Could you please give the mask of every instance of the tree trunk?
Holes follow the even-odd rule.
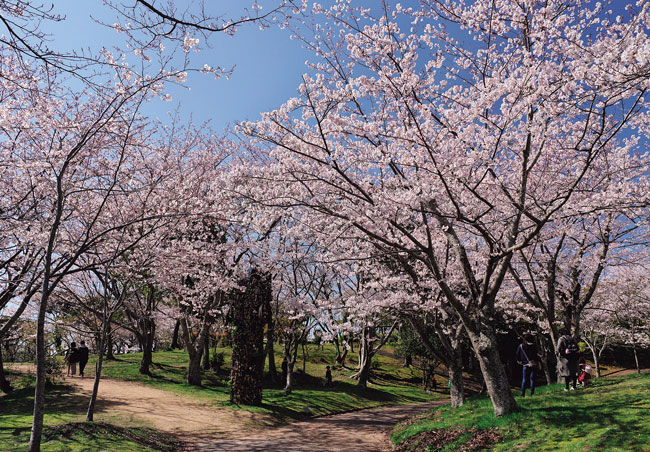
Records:
[[[358,386],[366,388],[370,377],[371,369],[372,355],[370,339],[374,334],[374,328],[364,327],[361,336],[359,346],[359,371],[352,377],[358,379]]]
[[[480,321],[480,328],[466,328],[471,343],[479,363],[486,387],[494,408],[494,412],[497,418],[518,410],[518,406],[514,399],[506,373],[498,352],[496,335],[494,329],[489,327],[487,321]]]
[[[170,346],[172,350],[180,349],[179,342],[179,337],[180,319],[177,319],[174,327],[172,339],[171,346]]]
[[[272,298],[270,275],[253,272],[246,282],[244,292],[235,296],[230,310],[232,322],[234,326],[231,377],[231,383],[230,402],[236,404],[259,405],[262,399],[262,390],[264,359],[264,328],[266,317],[265,309],[269,304],[268,300]]]
[[[96,369],[91,397],[87,411],[86,422],[93,422],[94,418],[94,413],[98,392],[104,356],[104,350],[105,344],[109,343],[110,334],[107,335],[106,326],[104,326],[100,340],[98,351],[98,359],[96,365]]]
[[[267,334],[266,352],[265,352],[268,357],[269,376],[274,383],[277,383],[278,377],[277,370],[275,362],[275,357],[273,345],[274,345],[274,328],[271,322],[268,327]]]
[[[451,404],[452,408],[456,408],[462,406],[465,401],[464,385],[463,383],[462,368],[456,360],[452,360],[451,364],[448,368],[449,375]]]
[[[113,354],[113,350],[114,346],[112,338],[112,333],[107,336],[106,341],[106,350],[105,354],[106,356],[105,360],[110,360],[112,361],[117,360]]]
[[[151,369],[153,348],[153,344],[155,336],[155,324],[152,318],[144,318],[142,321],[142,329],[141,346],[143,350],[143,354],[139,369],[139,374],[150,375],[151,373]]]
[[[186,380],[187,384],[197,386],[201,386],[201,361],[202,353],[193,352],[189,354],[189,360]]]
[[[2,356],[2,351],[1,342],[0,345],[0,390],[4,392],[4,393],[8,393],[12,391],[12,388],[9,382],[6,378],[4,368]]]
[[[288,360],[287,363],[287,370],[285,386],[284,390],[285,394],[290,394],[293,388],[293,372],[295,361],[295,360],[292,361]]]
[[[45,400],[45,363],[46,353],[45,334],[44,327],[50,290],[49,283],[49,261],[46,265],[46,270],[43,283],[43,287],[37,320],[36,341],[36,380],[34,396],[33,420],[29,446],[29,452],[40,452],[43,424]]]
[[[641,372],[638,357],[636,345],[637,344],[633,343],[633,351],[634,355],[637,374],[640,374]]]
[[[210,342],[209,335],[207,336],[204,342],[203,351],[203,360],[202,369],[206,371],[210,369]]]

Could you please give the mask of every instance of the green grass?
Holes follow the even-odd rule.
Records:
[[[498,452],[522,450],[576,452],[594,451],[603,452],[633,451],[638,452],[650,452],[650,375],[646,374],[639,376],[610,378],[597,380],[588,388],[566,393],[562,390],[563,386],[556,385],[540,388],[533,397],[517,398],[521,411],[499,418],[494,417],[490,401],[485,397],[474,397],[462,407],[454,410],[449,407],[444,407],[413,422],[396,426],[391,438],[394,443],[399,444],[420,433],[438,429],[452,429],[477,427],[482,430],[494,428],[503,439],[491,449]]]
[[[44,419],[45,426],[41,450],[45,452],[96,452],[100,451],[123,452],[136,452],[173,451],[177,444],[170,436],[142,427],[122,427],[99,423],[95,424],[83,422],[88,402],[87,398],[73,392],[70,386],[59,384],[48,386],[46,393],[46,413]],[[0,450],[5,451],[27,450],[32,422],[33,400],[33,376],[8,371],[8,375],[15,390],[9,394],[0,397]]]
[[[188,385],[184,382],[188,357],[185,351],[166,351],[154,353],[151,376],[138,374],[138,370],[141,354],[118,355],[118,360],[105,362],[103,376],[115,379],[138,382],[185,396],[210,400],[216,405],[268,414],[266,422],[284,422],[289,420],[337,413],[391,404],[402,404],[428,401],[447,396],[442,393],[430,394],[424,393],[420,385],[421,373],[418,369],[406,369],[401,366],[401,361],[388,356],[377,356],[373,380],[365,390],[356,386],[356,381],[349,378],[354,372],[347,370],[333,370],[334,387],[324,388],[321,383],[325,373],[325,365],[333,365],[334,349],[330,344],[323,347],[310,346],[304,370],[308,376],[304,385],[298,384],[291,394],[286,395],[280,386],[264,388],[262,406],[233,406],[229,401],[228,375],[231,350],[227,348],[216,349],[225,355],[226,366],[219,376],[210,371],[203,372],[203,386],[199,387]],[[278,371],[280,371],[281,355],[279,349],[276,355]],[[295,370],[302,369],[302,360],[298,359]],[[352,359],[350,366],[355,366]]]

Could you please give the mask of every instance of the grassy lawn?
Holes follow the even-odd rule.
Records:
[[[188,355],[183,351],[166,351],[154,353],[151,377],[137,373],[141,354],[118,355],[118,360],[105,362],[103,375],[115,379],[138,382],[186,396],[212,400],[215,405],[270,414],[279,422],[307,417],[324,415],[390,404],[402,404],[429,401],[435,398],[447,397],[442,393],[428,394],[423,392],[420,382],[421,370],[402,368],[400,360],[385,356],[377,356],[373,380],[367,389],[357,388],[356,381],[349,378],[354,372],[346,369],[333,371],[334,387],[324,388],[322,384],[326,365],[333,365],[334,347],[327,344],[322,348],[311,345],[305,364],[306,376],[289,395],[285,395],[281,387],[266,387],[263,393],[263,403],[262,407],[234,406],[229,402],[228,376],[231,350],[225,347],[217,350],[224,353],[226,366],[218,377],[212,370],[203,373],[203,387],[190,386],[184,383]],[[278,349],[278,370],[280,371],[281,355]],[[300,358],[295,368],[302,370],[302,362]],[[354,367],[354,360],[349,365]]]
[[[83,422],[88,399],[73,392],[71,387],[64,385],[55,385],[48,388],[46,395],[46,412],[44,420],[45,426],[41,451],[50,452],[95,452],[99,451],[134,452],[174,451],[177,443],[170,437],[147,428],[131,427],[123,427],[100,423],[93,424]],[[33,376],[7,372],[15,390],[8,395],[0,396],[0,450],[5,451],[27,450],[32,422],[33,398]]]
[[[613,377],[596,381],[590,387],[567,393],[558,385],[540,388],[533,397],[517,398],[521,411],[499,419],[493,415],[490,401],[485,397],[474,397],[464,406],[455,410],[448,407],[398,426],[394,430],[391,438],[397,445],[409,440],[427,443],[436,435],[439,440],[446,434],[452,441],[439,441],[436,446],[421,447],[416,449],[431,452],[458,450],[475,450],[464,444],[471,438],[472,434],[457,432],[472,428],[500,436],[500,440],[490,450],[503,452],[520,450],[576,452],[595,451],[604,452],[625,451],[646,452],[650,450],[650,374],[625,377]],[[418,437],[414,437],[424,432],[431,432]]]

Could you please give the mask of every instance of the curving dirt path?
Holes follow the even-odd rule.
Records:
[[[390,450],[389,434],[393,426],[400,421],[424,411],[432,409],[447,402],[444,400],[427,403],[372,409],[317,418],[311,420],[293,423],[285,426],[257,433],[246,435],[242,438],[205,441],[198,441],[187,451],[224,452],[367,452],[381,452]]]
[[[389,434],[394,424],[418,413],[445,404],[446,400],[424,403],[364,410],[312,419],[274,428],[265,426],[271,420],[270,416],[218,407],[209,402],[185,397],[141,384],[108,379],[102,379],[100,383],[96,414],[96,420],[109,420],[119,418],[122,425],[145,425],[176,435],[186,444],[185,451],[228,452],[260,451],[269,452],[377,452],[390,450]],[[75,386],[78,393],[90,397],[94,378],[66,378],[66,382]],[[34,371],[23,364],[19,370]]]

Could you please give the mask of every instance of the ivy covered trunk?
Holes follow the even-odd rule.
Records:
[[[253,270],[244,285],[247,289],[234,295],[230,312],[233,329],[233,341],[230,402],[236,404],[259,405],[262,400],[262,390],[263,372],[265,353],[263,341],[264,337],[264,327],[267,316],[265,311],[272,296],[270,275],[262,274]]]

